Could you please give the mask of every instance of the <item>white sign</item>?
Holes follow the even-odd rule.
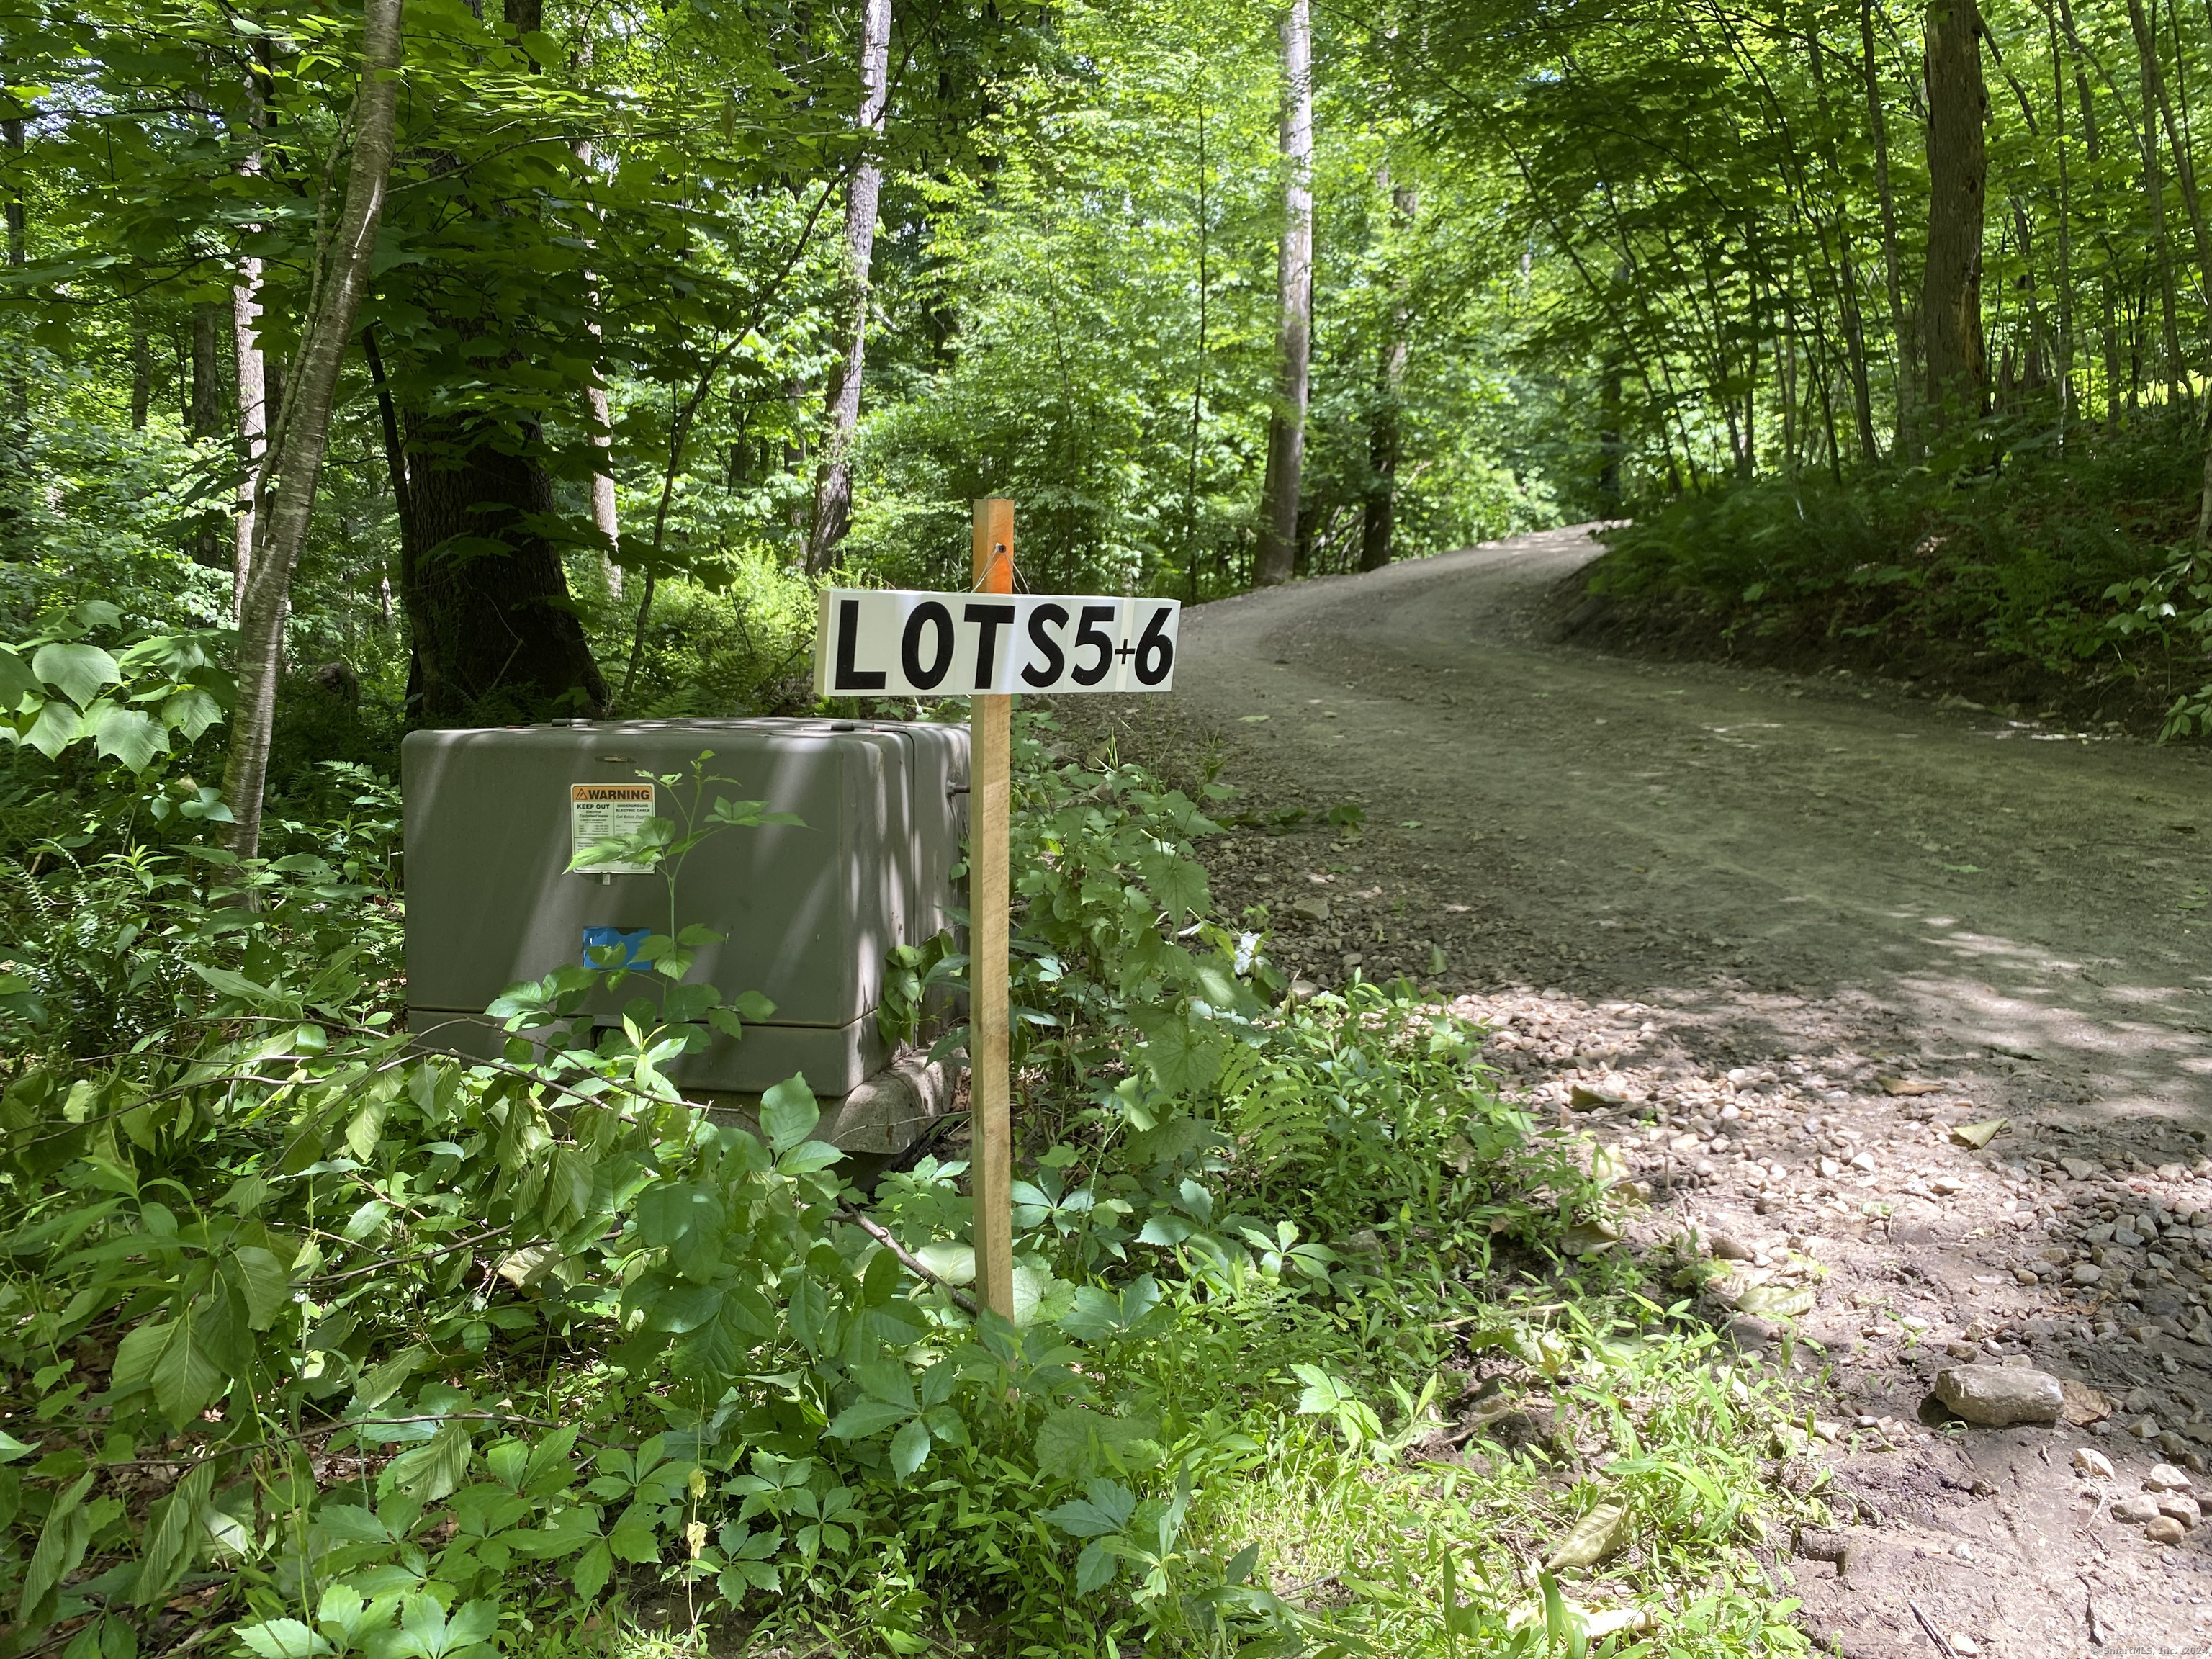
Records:
[[[649,782],[570,785],[572,859],[597,841],[635,835],[655,812],[655,786]],[[592,876],[650,874],[651,866],[625,862],[586,865],[580,872]]]
[[[1158,599],[942,592],[877,590],[830,590],[820,596],[814,688],[817,696],[963,696],[981,693],[1149,693],[1171,690],[1181,604]]]

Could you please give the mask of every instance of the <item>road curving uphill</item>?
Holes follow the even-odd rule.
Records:
[[[1560,586],[1596,550],[1570,530],[1219,602],[1185,612],[1175,697],[1112,706],[1130,744],[1165,761],[1218,745],[1238,820],[1208,854],[1218,908],[1265,918],[1279,958],[1314,985],[1408,975],[1489,1024],[1501,1088],[1608,1147],[1649,1201],[1628,1211],[1624,1242],[1656,1253],[1689,1238],[1717,1278],[1704,1306],[1729,1344],[1815,1381],[1808,1431],[1774,1450],[1773,1480],[1826,1493],[1839,1530],[1774,1543],[1818,1651],[1866,1659],[1925,1656],[1936,1635],[1956,1653],[2075,1653],[2097,1642],[2167,1652],[2202,1644],[2212,1575],[2195,1523],[2212,1443],[2212,794],[2205,756],[1917,699],[1878,682],[1613,658],[1556,642]]]

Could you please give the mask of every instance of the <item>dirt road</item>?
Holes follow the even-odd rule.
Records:
[[[1217,744],[1247,821],[1206,854],[1224,910],[1264,905],[1279,956],[1318,985],[1405,974],[1438,987],[1494,1030],[1488,1054],[1514,1093],[1620,1149],[1650,1194],[1627,1239],[1649,1249],[1687,1234],[1732,1265],[1710,1310],[1738,1345],[1780,1360],[1772,1325],[1731,1311],[1749,1284],[1814,1290],[1793,1363],[1826,1374],[1831,1423],[1774,1477],[1802,1486],[1826,1468],[1844,1540],[1802,1541],[1791,1572],[1818,1650],[1859,1659],[1925,1658],[1931,1617],[1959,1654],[2202,1653],[2212,1623],[2212,1528],[2160,1545],[2142,1487],[2185,1463],[2203,1492],[2212,1437],[2212,1054],[2205,902],[2212,885],[2212,777],[2205,756],[1913,699],[1875,684],[1613,659],[1553,643],[1547,601],[1594,548],[1579,532],[1556,533],[1206,605],[1186,617],[1174,699],[1114,713],[1139,749],[1182,760]],[[1938,1370],[1966,1363],[2027,1364],[2075,1384],[2066,1423],[2000,1431],[1959,1425],[1929,1395]],[[1978,1152],[1950,1131],[2002,1115],[2011,1127]],[[1325,821],[1347,802],[1364,816],[1356,835]],[[2116,1473],[2080,1472],[2079,1448],[2101,1451]]]
[[[1238,757],[1232,771],[1272,799],[1362,804],[1368,825],[1352,863],[1409,878],[1405,912],[1323,927],[1287,919],[1308,971],[1333,982],[1355,951],[1370,978],[1398,969],[1426,977],[1431,943],[1446,951],[1446,978],[1686,996],[1755,1023],[1767,994],[1836,1002],[1909,1049],[2034,1065],[2104,1119],[2136,1113],[2212,1127],[2212,769],[2206,756],[1934,704],[1850,679],[1631,661],[1547,644],[1540,602],[1594,548],[1571,531],[1206,605],[1186,621],[1176,698],[1226,736]]]

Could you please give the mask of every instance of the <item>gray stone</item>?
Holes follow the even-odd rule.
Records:
[[[2111,1511],[2113,1518],[2128,1524],[2142,1524],[2154,1518],[2160,1512],[2157,1498],[2147,1494],[2133,1494],[2114,1501]]]
[[[1754,1251],[1749,1245],[1729,1235],[1714,1234],[1710,1240],[1711,1253],[1714,1259],[1724,1261],[1749,1261],[1754,1259]]]
[[[1937,1373],[1933,1385],[1936,1396],[1950,1411],[1971,1422],[1996,1428],[2026,1423],[2047,1423],[2057,1421],[2064,1401],[2061,1381],[2042,1371],[2015,1365],[1972,1364],[1946,1368]]]
[[[2071,1270],[2071,1279],[2075,1284],[2083,1285],[2094,1285],[2103,1278],[2103,1269],[2093,1263],[2081,1262],[2075,1264]]]
[[[1304,919],[1316,922],[1327,922],[1330,918],[1330,905],[1326,898],[1308,897],[1295,900],[1291,908],[1295,915]]]

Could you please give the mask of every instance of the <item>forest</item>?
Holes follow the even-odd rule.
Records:
[[[1611,1248],[1631,1186],[1589,1141],[1503,1097],[1484,1031],[1407,979],[1311,986],[1271,961],[1268,912],[1212,904],[1206,848],[1248,812],[1218,754],[1124,754],[1050,709],[1016,730],[1018,1321],[975,1312],[965,1164],[950,1145],[864,1190],[844,1180],[804,1082],[769,1092],[757,1134],[707,1124],[660,1068],[759,1019],[744,987],[688,982],[694,941],[659,938],[637,1017],[606,1041],[559,1036],[605,965],[514,988],[490,1008],[507,1058],[471,1066],[408,1046],[398,744],[419,729],[830,712],[811,689],[817,595],[829,586],[968,589],[971,502],[1012,498],[1026,588],[1212,601],[1595,520],[1609,549],[1578,582],[1618,627],[1711,656],[1895,668],[2006,699],[2077,702],[2184,742],[2212,725],[2212,228],[2193,110],[2212,96],[2212,1],[1382,0],[1364,9],[1229,0],[0,0],[0,1659],[133,1659],[209,1644],[258,1659],[489,1659],[495,1652],[702,1650],[709,1627],[762,1653],[1763,1653],[1806,1650],[1746,1547],[1814,1500],[1759,1484],[1763,1450],[1803,1414],[1774,1376],[1719,1368],[1678,1296]],[[1468,1354],[1494,1351],[1558,1392],[1617,1450],[1601,1486],[1565,1429],[1440,1475],[1414,1463]],[[894,960],[894,1024],[965,971],[943,940]],[[1358,857],[1359,805],[1261,824]],[[761,803],[714,801],[715,832],[753,833]],[[1592,1576],[1637,1531],[1631,1580]]]

